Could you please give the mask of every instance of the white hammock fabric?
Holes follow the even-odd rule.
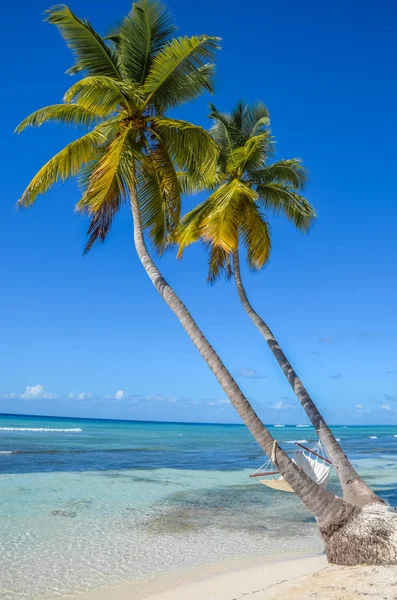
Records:
[[[292,459],[294,463],[308,475],[315,482],[325,488],[328,483],[330,473],[331,463],[327,461],[326,457],[321,455],[321,451],[325,455],[325,451],[320,441],[314,449],[305,449],[295,451]],[[294,493],[293,489],[278,471],[270,471],[269,475],[265,478],[259,480],[260,483],[272,489],[285,492]],[[256,471],[253,476],[267,470],[269,466],[274,464],[275,456],[275,443],[273,447],[272,455],[271,459]]]

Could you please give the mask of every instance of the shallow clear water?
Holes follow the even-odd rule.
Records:
[[[262,453],[243,426],[145,423],[27,417],[0,416],[0,598],[69,598],[79,591],[128,580],[145,579],[163,572],[203,565],[239,556],[260,556],[321,550],[322,546],[312,517],[294,495],[270,491],[247,476],[264,461]],[[397,504],[396,468],[397,461],[397,427],[334,427],[345,450],[369,483],[392,504]],[[293,440],[307,440],[308,445],[316,439],[313,428],[273,428],[273,433],[286,449],[294,450]]]

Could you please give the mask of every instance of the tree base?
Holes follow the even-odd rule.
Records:
[[[393,512],[385,505],[375,502],[359,509],[355,509],[347,515],[344,522],[333,524],[321,530],[324,539],[326,543],[326,554],[329,562],[334,564],[350,566],[357,565],[397,565],[397,512]]]

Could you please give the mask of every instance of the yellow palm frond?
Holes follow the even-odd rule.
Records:
[[[215,182],[218,151],[218,147],[208,132],[201,127],[197,126],[185,121],[161,117],[154,117],[151,122],[151,128],[158,139],[161,140],[174,162],[175,166],[202,181],[203,185],[211,185]]]
[[[18,205],[26,207],[32,205],[38,195],[46,193],[51,188],[53,184],[59,181],[63,181],[78,174],[83,165],[90,161],[93,153],[104,142],[106,138],[99,126],[90,132],[74,141],[69,144],[46,163],[38,172],[32,180],[18,201]]]
[[[25,128],[30,126],[35,127],[40,127],[43,123],[51,121],[62,123],[66,125],[72,125],[76,126],[87,127],[96,121],[99,115],[93,111],[77,105],[75,104],[57,104],[41,108],[24,119],[15,130],[15,133],[21,133]]]
[[[144,167],[141,171],[138,195],[144,229],[148,230],[155,249],[161,255],[167,246],[174,242],[176,229],[178,225],[180,216],[180,189],[176,172],[171,159],[165,147],[160,144],[152,148]]]
[[[122,162],[128,150],[128,137],[131,130],[131,126],[126,126],[121,129],[113,140],[109,145],[98,162],[90,177],[87,188],[82,198],[75,208],[80,211],[86,211],[92,215],[101,210],[106,201],[111,190],[116,185],[124,190],[124,182],[120,171],[122,166]]]
[[[203,36],[181,37],[173,39],[154,56],[149,72],[144,82],[144,90],[147,94],[147,105],[153,100],[163,109],[174,106],[198,96],[205,90],[212,91],[213,62],[215,53],[219,46],[219,38],[202,35]]]
[[[242,207],[241,214],[239,232],[241,240],[247,251],[247,262],[251,269],[261,269],[268,261],[270,256],[271,248],[270,226],[254,201],[245,201]]]
[[[115,111],[118,106],[124,107],[128,106],[128,86],[112,78],[103,76],[89,76],[77,82],[67,90],[64,96],[64,101],[68,103],[75,103],[89,111],[93,111],[98,115],[104,117]]]

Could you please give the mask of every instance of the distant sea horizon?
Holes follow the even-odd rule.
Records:
[[[236,423],[211,421],[171,421],[157,420],[120,418],[94,417],[51,415],[26,413],[9,413],[0,411],[0,417],[21,417],[32,418],[76,420],[97,421],[144,423],[187,425],[227,425],[241,427],[246,427],[244,423]],[[354,427],[368,427],[372,426],[381,427],[390,427],[397,426],[397,421],[394,423],[350,423],[348,422],[334,423],[327,421],[329,427],[341,427],[345,426]],[[262,423],[267,427],[273,427],[279,424],[288,427],[293,427],[301,423],[287,423],[279,421],[274,423]],[[303,427],[313,427],[311,424],[307,423]]]

